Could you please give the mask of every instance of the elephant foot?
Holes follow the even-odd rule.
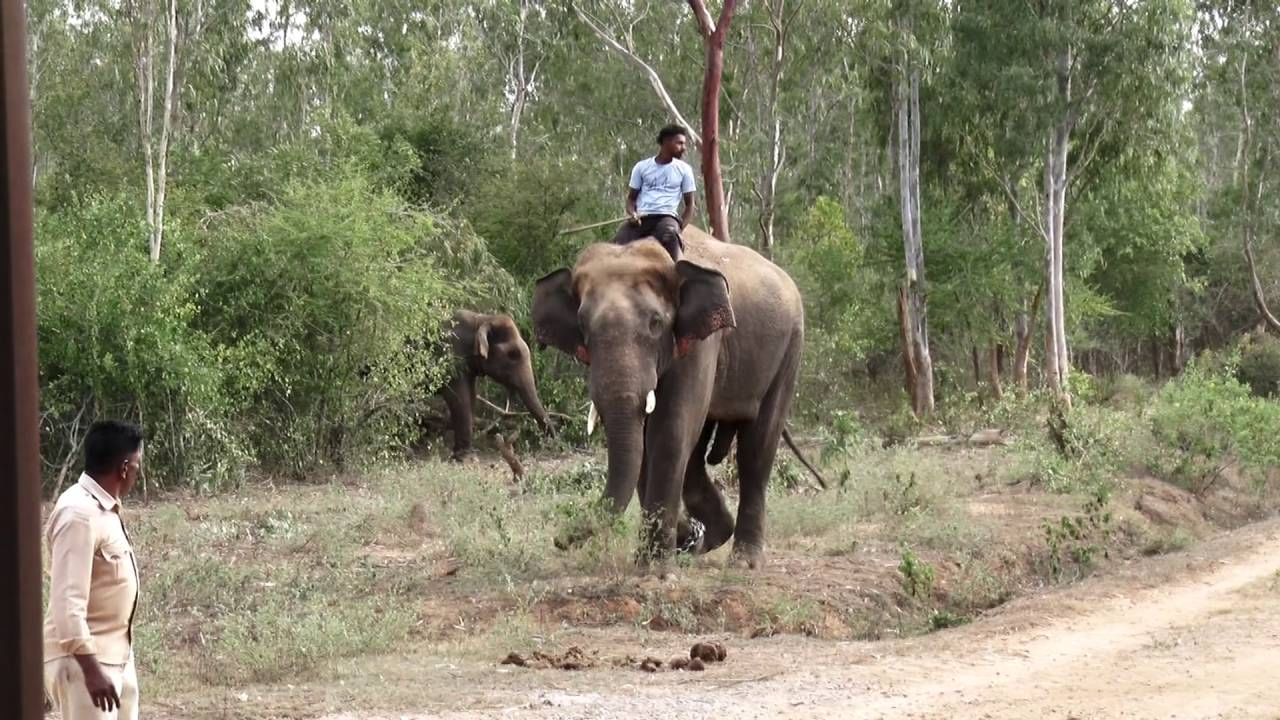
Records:
[[[475,453],[473,449],[469,448],[463,449],[454,449],[450,457],[450,462],[461,464],[467,463],[475,458]]]
[[[740,569],[759,570],[764,566],[764,549],[755,545],[735,544],[728,563],[729,567]]]

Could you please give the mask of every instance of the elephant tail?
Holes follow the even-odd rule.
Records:
[[[827,484],[819,472],[802,453],[796,444],[785,424],[782,431],[782,436],[787,445],[799,460],[809,471],[814,477],[823,490],[829,489]]]

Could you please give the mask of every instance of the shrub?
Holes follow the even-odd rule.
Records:
[[[1245,338],[1241,345],[1240,357],[1236,375],[1239,380],[1249,387],[1255,396],[1273,398],[1280,394],[1280,339],[1264,333]]]
[[[149,439],[146,485],[180,483],[202,487],[237,480],[246,456],[232,421],[240,410],[225,391],[226,355],[192,325],[200,286],[191,266],[151,264],[146,253],[147,228],[140,207],[122,198],[98,198],[38,217],[36,250],[43,455],[56,483],[79,461],[79,444],[90,421],[110,416],[141,422]],[[187,242],[182,227],[172,224],[167,236],[175,245]]]
[[[1263,470],[1280,464],[1280,436],[1275,435],[1275,428],[1280,426],[1280,404],[1252,396],[1248,388],[1236,378],[1236,368],[1229,363],[1223,372],[1215,372],[1204,367],[1198,361],[1193,363],[1182,376],[1166,385],[1157,397],[1151,415],[1151,428],[1158,442],[1173,453],[1156,453],[1153,469],[1170,480],[1194,492],[1203,493],[1219,480],[1228,466],[1236,462],[1244,473],[1262,477]]]
[[[234,390],[252,411],[247,415],[249,437],[258,460],[270,469],[302,474],[328,461],[339,464],[396,449],[409,438],[421,399],[443,380],[449,366],[440,324],[463,294],[464,283],[444,279],[439,266],[465,263],[467,258],[443,257],[447,230],[431,213],[409,209],[390,191],[376,191],[360,173],[347,170],[328,180],[295,182],[286,187],[275,205],[241,207],[221,214],[201,246],[193,250],[201,267],[203,292],[196,323],[232,359]]]

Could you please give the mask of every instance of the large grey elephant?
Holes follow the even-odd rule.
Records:
[[[627,245],[597,244],[586,248],[573,269],[560,269],[539,280],[534,291],[533,319],[537,342],[554,347],[588,364],[588,391],[603,423],[608,446],[607,501],[621,514],[637,490],[646,522],[642,551],[648,559],[666,559],[678,546],[696,553],[710,551],[734,537],[733,560],[738,564],[758,568],[764,555],[766,487],[793,395],[801,362],[804,328],[802,300],[794,281],[781,269],[748,247],[720,242],[698,228],[684,229],[685,257],[676,263],[656,241],[643,240]],[[740,497],[736,522],[706,471],[707,446],[717,434],[716,448],[726,453],[729,440],[736,436]],[[689,523],[680,517],[681,500],[691,517],[706,527],[704,536],[689,538]]]
[[[482,377],[491,378],[518,396],[544,432],[551,432],[550,419],[539,398],[534,377],[530,350],[512,318],[502,314],[489,315],[460,310],[452,317],[449,336],[454,362],[454,376],[438,391],[448,405],[454,436],[452,456],[456,460],[463,459],[472,449],[477,380]]]

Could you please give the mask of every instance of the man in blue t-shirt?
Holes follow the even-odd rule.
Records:
[[[692,218],[695,204],[695,181],[692,168],[682,160],[687,144],[687,131],[676,124],[662,128],[657,137],[659,150],[656,156],[639,161],[632,170],[626,204],[626,212],[629,217],[612,240],[618,244],[626,244],[642,238],[653,237],[665,247],[674,259],[678,260],[683,246],[680,233]]]

